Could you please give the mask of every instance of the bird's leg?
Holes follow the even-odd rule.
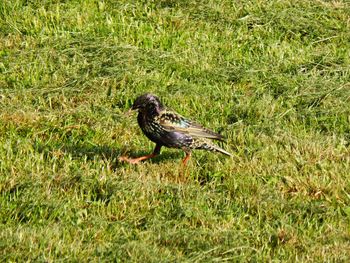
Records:
[[[179,176],[178,178],[179,182],[185,182],[186,180],[186,169],[187,171],[186,167],[187,163],[191,156],[191,151],[189,149],[185,148],[183,148],[183,149],[186,154],[185,158],[182,161],[182,165],[183,165],[181,170],[180,171]]]
[[[188,161],[189,160],[191,156],[191,152],[189,151],[185,151],[186,155],[184,159],[182,161],[183,165],[186,166]]]
[[[124,161],[132,164],[136,164],[140,162],[141,161],[149,159],[154,157],[160,154],[160,152],[162,145],[158,144],[157,144],[153,152],[153,153],[143,156],[135,158],[128,158],[127,156],[123,156],[119,157],[119,161]]]

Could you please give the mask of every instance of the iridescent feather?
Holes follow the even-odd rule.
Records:
[[[204,127],[203,126],[167,109],[160,101],[157,97],[151,94],[144,94],[137,98],[134,103],[132,109],[139,111],[137,119],[140,127],[144,134],[151,140],[156,143],[156,147],[153,153],[149,155],[133,159],[122,157],[121,160],[135,163],[158,155],[162,146],[173,148],[178,148],[183,149],[186,153],[186,158],[182,161],[186,164],[192,149],[200,149],[219,152],[229,156],[231,156],[231,154],[210,141],[215,140],[224,141],[224,137],[221,135]]]

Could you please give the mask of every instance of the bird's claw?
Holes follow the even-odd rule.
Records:
[[[141,161],[137,159],[133,159],[126,156],[121,156],[117,159],[121,162],[126,162],[132,164],[137,164]]]

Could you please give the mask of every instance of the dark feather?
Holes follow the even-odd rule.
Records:
[[[180,148],[188,152],[193,149],[204,149],[204,150],[220,152],[227,155],[231,154],[211,142],[210,140],[215,140],[224,141],[224,137],[217,133],[172,111],[166,109],[157,97],[151,94],[145,94],[138,97],[135,101],[132,108],[139,111],[137,119],[140,127],[145,135],[159,146],[164,146],[174,148]]]
[[[192,136],[205,138],[218,140],[223,141],[225,140],[223,136],[213,131],[206,128],[201,125],[187,119],[173,112],[165,111],[160,113],[158,118],[161,126],[166,130],[170,132],[178,132]]]

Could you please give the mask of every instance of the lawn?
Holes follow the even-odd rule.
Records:
[[[229,261],[348,262],[350,258],[350,5],[349,1],[295,0],[268,1],[264,0],[243,1],[211,0],[205,1],[175,0],[149,1],[47,0],[43,1],[5,0],[0,2],[0,262],[7,262],[216,262]],[[155,93],[170,108],[224,135],[228,142],[221,147],[232,153],[233,157],[202,151],[195,151],[186,169],[180,163],[185,154],[180,150],[163,148],[160,156],[135,166],[117,161],[121,155],[138,156],[152,152],[154,145],[142,133],[137,124],[136,115],[126,115],[135,98],[146,92]]]

